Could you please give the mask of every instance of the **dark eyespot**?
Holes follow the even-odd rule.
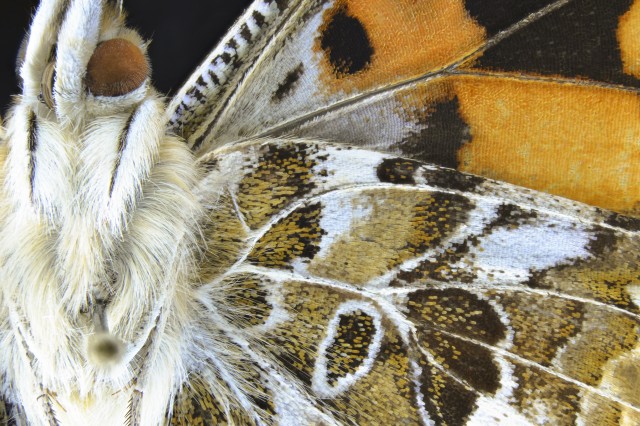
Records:
[[[86,85],[91,93],[98,96],[119,96],[129,93],[141,86],[148,76],[149,72],[149,65],[142,51],[133,43],[123,39],[112,39],[98,44],[89,62],[87,68]]]

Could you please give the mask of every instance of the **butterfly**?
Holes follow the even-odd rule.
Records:
[[[152,86],[145,41],[127,25],[120,4],[97,0],[43,0],[35,15],[19,62],[22,90],[6,121],[0,152],[0,318],[2,390],[0,417],[5,423],[62,425],[333,424],[639,424],[640,420],[640,156],[638,113],[640,8],[632,1],[559,0],[515,1],[256,0],[168,104]]]

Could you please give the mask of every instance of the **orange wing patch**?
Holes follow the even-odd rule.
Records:
[[[488,74],[484,75],[460,75],[433,80],[396,93],[396,97],[409,121],[418,123],[425,128],[421,133],[413,134],[397,145],[404,155],[471,173],[558,195],[597,206],[632,215],[640,214],[640,169],[634,165],[640,164],[640,99],[635,92],[592,85],[562,83],[548,79],[523,79],[514,75]]]
[[[471,142],[462,146],[458,154],[460,170],[555,194],[594,205],[628,213],[639,213],[640,170],[636,166],[640,161],[640,121],[640,100],[635,93],[603,88],[538,81],[527,81],[505,78],[460,77],[456,79],[455,91],[460,101],[460,113],[471,129]]]
[[[462,1],[436,0],[427,2],[376,0],[340,0],[324,13],[324,20],[316,45],[316,51],[321,55],[325,90],[332,92],[364,90],[399,81],[441,69],[478,48],[486,39],[486,31],[469,16]]]
[[[629,11],[620,18],[620,22],[617,34],[623,65],[623,71],[627,74],[632,75],[637,78],[640,78],[640,2],[636,1],[631,7]]]

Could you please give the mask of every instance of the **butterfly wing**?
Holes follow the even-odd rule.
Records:
[[[358,149],[303,140],[268,140],[219,149],[201,159],[208,172],[198,192],[208,213],[197,298],[203,309],[202,367],[175,402],[174,424],[184,424],[194,412],[198,418],[288,424],[456,424],[537,423],[632,424],[640,421],[640,403],[638,399],[640,239],[638,221],[559,198],[414,161]],[[213,389],[201,386],[202,377],[208,377]],[[236,391],[232,398],[222,387]]]
[[[393,153],[532,188],[630,214],[638,215],[640,171],[631,165],[640,161],[638,113],[638,51],[634,28],[638,28],[639,7],[628,0],[605,2],[590,0],[484,2],[480,1],[367,2],[342,0],[290,2],[282,10],[277,33],[260,42],[265,46],[232,64],[243,64],[232,89],[224,88],[225,96],[212,98],[207,93],[217,87],[208,79],[210,63],[205,63],[171,104],[176,127],[194,148],[203,152],[218,145],[257,136],[292,135],[337,141]]]

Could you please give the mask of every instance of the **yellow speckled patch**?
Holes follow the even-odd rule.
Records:
[[[370,213],[364,218],[352,221],[348,233],[339,236],[331,245],[326,255],[314,258],[309,267],[311,272],[320,276],[355,284],[363,284],[385,273],[407,260],[414,258],[435,247],[446,238],[453,234],[459,225],[463,223],[470,208],[470,201],[460,195],[395,189],[363,191],[353,198],[350,206],[345,206],[344,209],[369,209]]]
[[[221,197],[213,208],[209,210],[202,228],[203,244],[200,246],[206,249],[201,255],[199,264],[200,280],[203,284],[209,282],[217,276],[228,269],[232,264],[238,260],[240,252],[244,246],[247,235],[238,217],[230,197]]]
[[[240,410],[234,410],[232,415],[233,421],[229,421],[222,406],[208,389],[208,387],[202,379],[196,376],[191,378],[188,384],[183,387],[176,397],[174,404],[174,410],[170,420],[171,425],[178,426],[199,426],[240,424],[247,425],[253,424],[253,421],[249,418]]]
[[[583,315],[583,308],[582,303],[571,300],[552,296],[541,298],[537,295],[522,293],[507,293],[501,294],[490,292],[488,297],[500,304],[508,315],[509,325],[514,333],[511,351],[529,360],[548,366],[561,348],[573,337],[580,332]]]
[[[305,194],[315,186],[313,182],[314,174],[312,170],[316,163],[311,157],[310,146],[302,143],[282,144],[271,144],[261,147],[261,155],[257,163],[246,172],[239,185],[237,200],[239,206],[247,224],[251,228],[256,228],[265,224],[273,214],[279,211],[295,199]]]
[[[372,368],[368,374],[354,384],[348,393],[333,400],[333,405],[342,413],[355,420],[355,424],[364,425],[420,425],[418,412],[415,400],[416,395],[412,388],[410,359],[406,349],[396,331],[391,324],[385,324],[385,331],[380,352]]]
[[[426,329],[439,329],[460,336],[482,341],[491,344],[495,344],[506,337],[506,328],[490,303],[467,291],[460,289],[452,288],[443,290],[419,290],[410,294],[406,305],[408,317],[420,324]]]
[[[333,342],[327,349],[326,353],[327,363],[327,380],[330,386],[334,385],[338,378],[354,373],[362,364],[369,354],[369,349],[372,339],[376,332],[372,317],[365,313],[358,311],[347,314],[340,315],[340,319]]]
[[[254,264],[262,266],[288,269],[292,260],[299,258],[311,259],[318,252],[320,239],[324,231],[320,227],[319,220],[321,209],[319,202],[299,208],[275,224],[256,244],[248,257],[248,261]]]
[[[346,295],[336,292],[330,292],[323,288],[302,283],[291,282],[286,284],[283,305],[293,314],[293,319],[270,333],[280,351],[279,356],[285,367],[305,383],[309,385],[314,368],[320,341],[325,336],[327,324],[335,310]]]
[[[635,425],[640,424],[640,412],[618,403],[606,399],[599,395],[592,393],[587,393],[582,397],[581,404],[581,411],[580,416],[585,422],[584,424],[590,426],[606,426]]]
[[[633,422],[627,423],[622,422],[622,413],[624,409],[621,405],[608,401],[596,394],[589,394],[582,397],[581,406],[582,408],[581,417],[587,421],[586,425],[601,426],[615,426],[627,424],[637,424]]]
[[[227,278],[211,290],[219,293],[217,296],[221,301],[220,311],[225,315],[234,326],[247,327],[263,324],[269,316],[272,310],[272,305],[266,300],[269,294],[268,289],[270,282],[263,277],[250,274],[238,274]]]
[[[585,311],[581,332],[573,338],[570,344],[565,347],[560,358],[560,364],[565,374],[584,383],[596,386],[599,385],[608,362],[631,351],[638,343],[639,337],[640,321],[617,312],[599,307],[592,307]]]
[[[522,413],[531,419],[545,419],[546,424],[561,425],[570,425],[575,424],[576,414],[579,410],[580,396],[579,388],[572,384],[534,367],[515,365],[514,376],[519,385],[514,392],[515,402]]]

